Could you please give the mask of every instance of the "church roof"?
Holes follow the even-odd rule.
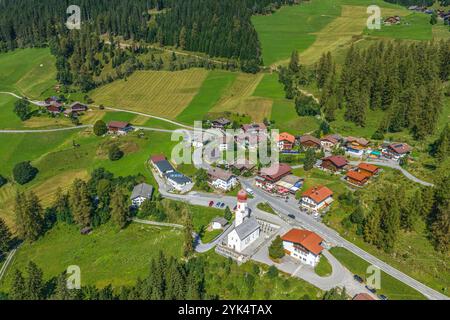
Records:
[[[243,240],[253,233],[255,231],[260,228],[259,224],[255,218],[253,217],[249,217],[251,218],[246,219],[239,225],[235,228],[235,230],[240,240]]]

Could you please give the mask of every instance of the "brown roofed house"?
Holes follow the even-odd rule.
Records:
[[[332,156],[326,157],[322,159],[321,167],[332,171],[337,171],[342,170],[348,165],[348,161],[342,156]]]
[[[303,147],[310,148],[320,148],[321,146],[321,141],[317,138],[313,136],[309,135],[302,135],[300,138],[300,143]]]

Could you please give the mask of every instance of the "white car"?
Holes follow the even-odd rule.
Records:
[[[253,196],[254,194],[253,190],[250,188],[246,188],[246,192],[251,195]]]

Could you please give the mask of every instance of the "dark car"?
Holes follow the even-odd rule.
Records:
[[[353,277],[355,278],[353,279],[359,282],[359,283],[363,283],[364,282],[362,278],[359,276],[355,274]]]
[[[374,288],[372,288],[366,285],[366,287],[365,285],[366,289],[375,294],[376,293],[376,289]]]
[[[388,297],[384,295],[380,294],[379,296],[378,294],[378,298],[381,300],[388,300]]]
[[[214,205],[214,201],[210,201],[209,203],[209,207],[212,207]]]
[[[292,219],[295,219],[295,215],[291,214],[288,214],[288,217]]]
[[[225,203],[222,202],[220,206],[222,208],[226,207],[225,206]]]

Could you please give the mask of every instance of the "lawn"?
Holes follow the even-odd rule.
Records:
[[[92,234],[85,236],[80,235],[78,227],[58,224],[42,238],[32,244],[26,243],[19,249],[12,264],[0,286],[4,291],[9,289],[14,269],[24,270],[29,261],[33,261],[43,269],[45,280],[56,276],[65,270],[71,265],[78,265],[81,270],[81,285],[94,285],[102,287],[110,283],[115,286],[135,284],[137,277],[146,277],[150,260],[161,250],[170,255],[178,257],[182,255],[182,248],[183,238],[181,230],[169,228],[161,228],[132,223],[126,229],[119,231],[109,223],[94,230]]]
[[[266,202],[262,203],[262,202],[257,204],[257,208],[268,213],[272,214],[276,214],[276,213],[270,205],[270,204]]]
[[[167,71],[137,71],[125,80],[117,80],[109,84],[93,90],[90,95],[98,106],[102,104],[109,107],[121,108],[174,119],[179,114],[189,105],[198,92],[209,73],[206,69],[189,69],[188,70],[171,72]]]
[[[203,83],[198,92],[187,107],[177,116],[177,120],[190,125],[193,126],[195,121],[200,121],[204,118],[205,114],[209,112],[219,100],[224,92],[232,85],[238,74],[225,71],[211,71]]]
[[[43,92],[52,87],[56,82],[56,74],[55,57],[51,55],[49,49],[31,48],[33,49],[19,49],[5,53],[0,53],[0,91],[11,91],[21,95],[25,95],[31,98],[39,98]]]
[[[320,259],[318,264],[316,265],[314,271],[315,269],[316,274],[322,277],[326,277],[332,274],[332,267],[327,259],[323,254]]]
[[[387,274],[381,271],[381,289],[377,290],[377,293],[386,295],[390,300],[421,300],[426,298],[418,292]],[[353,273],[358,275],[365,279],[367,269],[370,264],[342,247],[333,247],[330,251],[343,265]]]

